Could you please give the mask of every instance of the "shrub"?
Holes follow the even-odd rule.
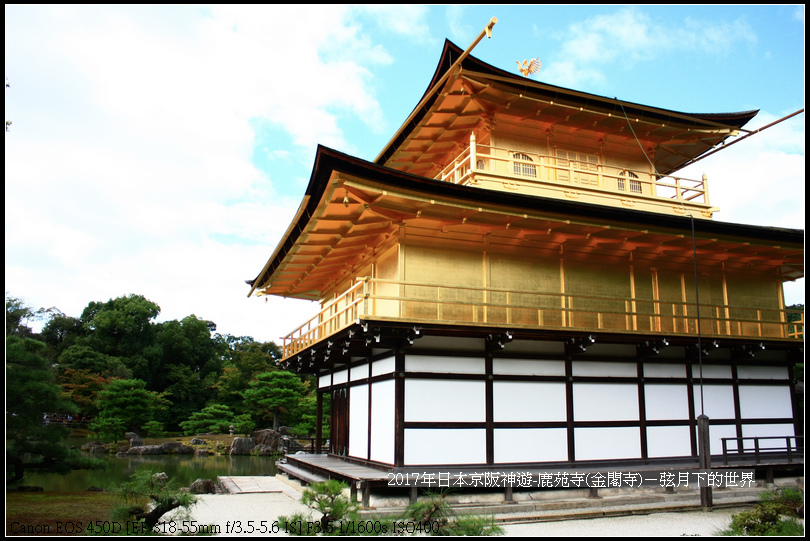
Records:
[[[804,536],[804,528],[796,519],[796,517],[803,518],[803,489],[782,488],[761,494],[761,500],[752,510],[739,513],[733,516],[731,524],[727,530],[720,533],[724,535],[739,535],[772,536],[777,535]]]
[[[128,480],[115,490],[123,502],[113,511],[113,519],[120,521],[134,524],[139,523],[143,525],[136,529],[141,533],[150,533],[164,514],[177,508],[182,508],[186,511],[197,501],[195,496],[188,492],[181,492],[174,481],[168,479],[165,473],[154,474],[150,469],[139,468]]]
[[[165,436],[166,432],[165,432],[163,423],[153,420],[149,421],[143,425],[143,429],[147,436],[154,438],[159,438]]]
[[[364,519],[359,518],[358,504],[350,500],[343,491],[349,486],[340,481],[333,480],[321,483],[315,483],[302,494],[301,502],[323,514],[319,522],[314,521],[311,516],[299,514],[279,518],[279,523],[286,532],[293,535],[309,535],[316,534],[339,535],[396,535],[410,533],[416,533],[421,535],[468,536],[503,535],[503,529],[496,525],[492,516],[485,517],[473,515],[456,515],[447,502],[444,494],[430,493],[427,498],[410,505],[400,517]]]
[[[190,435],[208,433],[227,434],[233,419],[233,414],[227,406],[219,404],[212,404],[207,406],[202,411],[193,413],[189,419],[180,423],[181,428],[183,428],[185,435]]]
[[[465,515],[456,515],[446,500],[447,493],[429,493],[426,499],[410,505],[403,514],[404,519],[420,524],[424,527],[423,532],[430,535],[453,536],[482,536],[503,535],[503,529],[496,525],[493,516]]]

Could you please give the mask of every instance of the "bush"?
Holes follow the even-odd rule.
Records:
[[[784,487],[771,492],[762,493],[761,499],[765,502],[771,502],[779,505],[782,510],[782,514],[800,518],[804,518],[804,505],[803,490],[799,488]]]
[[[445,499],[446,493],[429,493],[426,500],[416,502],[408,507],[403,514],[403,519],[422,525],[424,533],[432,535],[449,536],[483,536],[502,535],[504,530],[495,524],[493,516],[465,515],[456,515]]]
[[[803,518],[803,489],[782,488],[761,494],[761,501],[752,510],[739,513],[733,516],[729,529],[720,533],[724,535],[783,536],[804,536],[804,528],[795,518]]]
[[[163,515],[177,508],[182,508],[186,511],[197,501],[195,496],[188,492],[181,492],[174,481],[168,479],[165,473],[156,474],[148,469],[140,468],[131,476],[129,481],[124,483],[114,491],[122,499],[122,504],[113,511],[113,519],[130,524],[140,523],[141,527],[135,528],[142,533],[147,533],[153,530]]]
[[[185,435],[192,435],[206,433],[227,434],[232,423],[233,419],[233,414],[227,406],[219,404],[211,404],[199,412],[193,413],[189,419],[180,423],[181,428],[183,428]]]
[[[252,433],[256,425],[249,414],[242,414],[237,416],[233,418],[233,423],[236,433],[248,435],[248,434]]]
[[[153,420],[149,421],[143,425],[143,430],[145,431],[146,435],[152,438],[159,438],[165,436],[166,434],[163,423]]]
[[[422,535],[467,536],[503,535],[503,529],[496,525],[492,516],[486,517],[471,515],[456,515],[446,501],[445,494],[430,493],[427,498],[413,504],[406,509],[402,516],[393,518],[376,518],[367,520],[359,518],[359,505],[351,500],[343,493],[348,485],[340,481],[332,480],[321,483],[315,483],[303,493],[301,500],[304,504],[323,513],[320,521],[316,523],[311,516],[299,514],[279,518],[279,523],[289,534],[296,535],[324,534],[329,535],[395,535],[415,533]]]
[[[310,488],[304,491],[301,498],[302,503],[322,513],[319,523],[320,527],[316,532],[309,527],[305,530],[300,526],[315,524],[311,518],[300,515],[294,515],[290,517],[280,517],[280,521],[290,534],[307,535],[313,533],[332,533],[345,531],[343,522],[359,519],[358,509],[359,505],[344,494],[344,490],[349,487],[346,483],[336,480],[329,481],[313,483]]]

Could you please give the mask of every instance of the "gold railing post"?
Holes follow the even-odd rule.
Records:
[[[356,319],[358,319],[362,316],[367,316],[369,313],[369,286],[368,288],[370,277],[364,277],[363,282],[363,287],[362,296],[363,300],[361,312]]]
[[[506,291],[506,314],[507,324],[511,324],[511,307],[510,296],[510,292]]]
[[[547,324],[553,327],[583,329],[594,323],[590,315],[596,316],[596,326],[601,329],[621,329],[621,320],[615,317],[624,315],[625,330],[637,331],[649,316],[650,331],[671,334],[694,334],[693,320],[701,314],[689,312],[694,305],[686,302],[663,302],[659,299],[638,299],[634,296],[626,297],[571,295],[561,292],[553,293],[485,287],[480,289],[480,298],[476,293],[479,288],[390,280],[376,280],[367,276],[358,279],[354,285],[319,311],[316,315],[280,340],[284,358],[290,357],[339,331],[362,317],[387,316],[392,315],[384,308],[382,314],[375,313],[376,307],[372,302],[396,302],[403,318],[407,301],[423,307],[434,301],[436,308],[433,317],[441,322],[447,313],[448,322],[478,324],[490,322],[490,305],[499,314],[496,319],[514,325],[542,327]],[[780,318],[772,318],[769,314],[778,312],[771,310],[730,306],[725,301],[722,305],[703,305],[707,323],[712,320],[717,323],[705,326],[708,332],[716,335],[743,336],[744,326],[749,336],[789,338],[803,340],[803,313],[799,322],[786,322],[788,311],[779,310]],[[377,283],[399,286],[390,294],[377,295]],[[430,319],[430,315],[417,310],[411,317]],[[652,304],[652,314],[638,312],[647,304]],[[544,302],[537,297],[552,299],[552,306],[544,308]],[[536,313],[534,321],[524,319],[532,310]],[[554,308],[553,296],[558,296],[560,300],[559,308]],[[426,289],[435,289],[433,300]],[[553,312],[549,322],[545,316],[548,311]],[[748,328],[754,324],[758,325],[756,331]],[[552,315],[560,312],[559,321]],[[734,317],[730,318],[730,311],[735,311]],[[598,308],[607,302],[607,308]],[[582,317],[576,317],[578,311]]]
[[[704,173],[702,176],[702,185],[703,195],[704,201],[703,199],[704,204],[709,205],[710,205],[709,196],[707,175]]]
[[[470,139],[470,154],[469,158],[471,175],[473,175],[476,170],[477,157],[476,146],[476,137],[474,132],[471,132]]]

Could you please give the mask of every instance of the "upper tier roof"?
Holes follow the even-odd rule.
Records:
[[[691,222],[690,218],[512,193],[484,190],[405,173],[319,146],[309,184],[300,207],[285,235],[257,277],[247,282],[253,292],[314,300],[382,246],[399,227],[443,228],[454,231],[461,229],[479,235],[486,233],[505,237],[535,230],[551,243],[586,241],[583,250],[605,250],[604,244],[619,244],[625,250],[666,248],[668,258],[691,260],[693,245],[690,229],[694,227],[701,264],[750,269],[777,268],[787,280],[803,276],[803,231],[700,220]]]
[[[468,55],[442,84],[442,78],[464,51],[447,40],[434,75],[420,103],[374,161],[378,164],[420,175],[432,177],[437,162],[457,147],[458,143],[468,141],[471,132],[485,123],[505,121],[520,124],[521,128],[543,130],[554,129],[587,130],[601,137],[627,141],[637,137],[650,145],[656,170],[663,175],[671,174],[733,135],[756,115],[758,111],[708,114],[686,113],[631,103],[550,85],[499,69]]]

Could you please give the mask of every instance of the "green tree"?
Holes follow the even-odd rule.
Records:
[[[250,414],[241,414],[234,417],[233,424],[235,428],[236,433],[245,434],[250,434],[254,429],[256,425],[252,418],[251,418]]]
[[[142,522],[143,526],[139,531],[150,532],[156,526],[163,515],[177,508],[181,508],[187,511],[197,500],[196,496],[188,492],[181,492],[174,479],[167,479],[165,474],[156,474],[147,469],[139,469],[116,491],[122,499],[123,503],[114,510],[112,519],[124,522]],[[88,526],[86,533],[93,534],[106,534],[104,530],[92,531],[98,525],[91,522]]]
[[[217,329],[214,323],[190,315],[179,321],[175,320],[159,324],[155,341],[161,352],[160,369],[153,379],[152,389],[166,393],[174,403],[173,414],[177,419],[185,419],[202,408],[214,395],[213,386],[222,369],[223,353],[227,346],[211,334]]]
[[[225,345],[224,356],[224,362],[213,383],[213,387],[215,399],[218,403],[227,404],[236,412],[240,412],[244,410],[243,393],[249,383],[257,374],[275,370],[281,355],[278,346],[272,342],[258,342],[250,337],[245,336],[235,337],[231,335],[218,335],[219,340]]]
[[[65,427],[47,421],[44,415],[58,413],[74,413],[74,406],[60,398],[61,390],[51,370],[50,363],[43,355],[46,345],[33,339],[9,335],[6,340],[6,444],[7,462],[12,468],[7,470],[7,484],[18,481],[23,477],[25,469],[36,468],[52,471],[64,471],[69,469],[69,449],[62,443],[68,431]]]
[[[48,320],[41,331],[41,339],[48,345],[49,355],[52,359],[58,359],[61,354],[69,347],[75,344],[78,339],[86,335],[84,325],[80,319],[68,316],[58,310],[53,309]]]
[[[266,372],[257,375],[255,379],[249,383],[249,388],[243,393],[245,404],[250,408],[257,412],[261,418],[273,419],[273,428],[277,430],[281,425],[281,412],[289,412],[298,407],[307,390],[306,386],[296,375],[289,372],[278,370],[280,371]]]
[[[58,358],[58,369],[61,374],[68,370],[80,370],[100,375],[109,378],[113,377],[121,379],[129,379],[133,377],[132,370],[128,368],[120,358],[105,354],[97,351],[87,345],[75,344],[65,349]]]
[[[317,409],[317,398],[315,394],[311,392],[300,399],[295,415],[298,422],[292,426],[292,432],[299,436],[310,436],[314,435],[316,431],[317,417],[316,413]],[[323,419],[325,422],[323,428],[325,432],[328,432],[328,420],[329,416],[328,407],[328,401],[324,403],[325,409]]]
[[[226,406],[219,404],[212,404],[195,413],[186,421],[179,423],[187,435],[191,435],[203,433],[216,433],[220,434],[228,432],[229,428],[233,423],[234,416],[230,409]]]
[[[99,415],[90,427],[106,440],[116,440],[121,438],[126,431],[137,431],[143,426],[154,419],[157,410],[166,408],[171,404],[157,392],[147,390],[145,382],[137,379],[113,380],[99,393],[98,405]]]
[[[54,309],[35,309],[29,306],[21,299],[12,296],[6,291],[6,336],[32,337],[36,336],[30,327],[29,323],[43,318],[47,314]]]
[[[127,368],[131,370],[134,378],[141,379],[151,384],[153,374],[157,373],[162,353],[155,340],[157,328],[153,320],[160,314],[160,306],[140,295],[130,295],[110,300],[104,303],[92,302],[85,308],[80,318],[88,335],[77,342],[103,354],[120,358]]]

